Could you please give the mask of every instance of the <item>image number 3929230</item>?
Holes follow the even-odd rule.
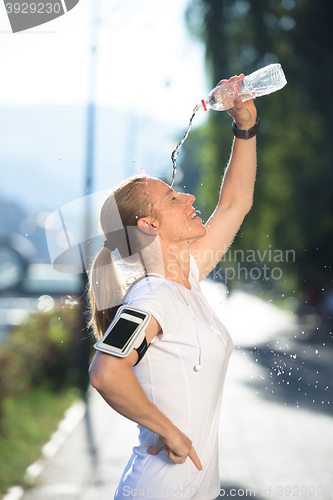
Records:
[[[49,22],[67,13],[75,7],[79,2],[79,0],[65,0],[62,2],[58,0],[48,0],[36,2],[26,1],[12,1],[4,0],[6,10],[13,34],[19,32],[36,27]]]

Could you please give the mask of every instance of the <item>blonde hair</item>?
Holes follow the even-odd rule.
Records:
[[[147,239],[151,238],[137,229],[137,220],[142,217],[155,216],[147,187],[148,175],[137,175],[128,179],[118,186],[108,197],[101,208],[100,217],[100,227],[106,239],[107,248],[103,247],[97,255],[92,265],[90,273],[90,325],[93,329],[96,338],[100,339],[113,319],[119,307],[123,304],[126,293],[130,283],[124,280],[125,273],[120,264],[113,261],[110,249],[117,249],[121,259],[132,264],[140,264],[141,275],[147,273],[140,252],[147,244]],[[139,275],[134,276],[132,271],[131,276],[132,283]]]

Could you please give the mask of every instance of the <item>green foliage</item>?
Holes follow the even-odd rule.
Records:
[[[258,99],[256,103],[261,121],[261,128],[258,138],[258,173],[253,207],[235,240],[232,248],[265,250],[270,244],[272,248],[296,250],[296,261],[286,269],[290,276],[297,276],[298,287],[314,290],[320,300],[323,290],[332,289],[333,208],[332,184],[333,178],[331,159],[333,153],[331,113],[333,102],[329,95],[329,83],[332,79],[333,63],[330,20],[327,13],[331,7],[327,0],[262,0],[255,2],[244,0],[191,0],[187,12],[187,21],[192,34],[205,43],[207,69],[212,88],[219,80],[241,72],[247,74],[269,63],[280,61],[286,74],[288,85],[277,93]],[[217,200],[217,190],[228,158],[232,136],[230,128],[231,120],[227,114],[208,111],[206,124],[193,130],[184,145],[183,161],[179,164],[184,174],[183,185],[196,194],[198,203],[206,219],[215,207]]]
[[[82,328],[81,319],[81,306],[77,303],[66,300],[50,312],[33,314],[21,324],[13,329],[0,347],[0,492],[5,492],[10,485],[21,483],[27,467],[39,457],[41,447],[49,438],[66,409],[75,397],[79,396],[83,387],[82,380],[87,381],[87,374],[80,371],[80,358],[83,344],[90,345]]]
[[[46,387],[51,390],[56,391],[65,387],[77,386],[81,385],[80,361],[79,357],[81,345],[88,342],[82,338],[86,335],[82,330],[80,308],[79,304],[64,304],[49,313],[37,313],[32,315],[20,325],[13,329],[7,339],[0,345],[0,423],[1,425],[2,406],[7,399],[20,397],[40,387]]]
[[[2,432],[0,436],[0,495],[5,493],[13,485],[22,485],[26,469],[40,457],[41,447],[49,440],[50,436],[55,430],[65,411],[79,394],[72,390],[65,390],[55,393],[41,387],[31,392],[22,395],[18,398],[9,398],[4,401],[2,423]]]

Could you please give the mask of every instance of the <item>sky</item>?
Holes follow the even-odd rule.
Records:
[[[189,0],[80,0],[78,4],[64,16],[32,29],[12,34],[4,3],[0,1],[0,136],[0,168],[6,168],[6,174],[0,186],[0,196],[18,201],[26,206],[34,205],[50,211],[83,195],[86,136],[86,105],[93,96],[99,110],[95,130],[96,139],[94,177],[94,191],[114,186],[141,167],[148,175],[161,176],[171,165],[170,155],[186,128],[194,107],[208,92],[204,67],[204,46],[189,34],[183,17]],[[203,111],[196,116],[194,127],[206,119]],[[96,57],[91,57],[93,43],[97,46]]]
[[[83,104],[87,102],[92,71],[91,58],[92,26],[98,26],[96,67],[94,71],[97,103],[124,110],[132,110],[180,126],[185,126],[196,103],[205,97],[207,90],[203,66],[204,48],[188,34],[184,21],[184,12],[189,0],[80,0],[79,4],[65,15],[51,22],[24,32],[12,34],[3,3],[0,1],[0,66],[2,70],[0,85],[0,104],[23,104],[60,103]]]
[[[0,1],[0,169],[4,172],[0,187],[0,200],[18,205],[26,211],[27,222],[35,224],[35,216],[42,211],[46,214],[72,203],[85,194],[86,112],[87,103],[93,94],[98,109],[95,137],[95,151],[93,193],[99,193],[106,189],[110,189],[142,167],[148,175],[158,176],[172,168],[170,155],[186,129],[194,107],[208,92],[204,68],[204,47],[190,36],[185,24],[184,15],[188,0],[80,0],[77,6],[60,18],[32,29],[13,34],[6,13],[4,3]],[[194,127],[206,119],[203,111],[195,120]],[[96,58],[90,57],[93,40],[97,47]],[[17,230],[4,214],[4,222],[8,219],[11,231]],[[0,234],[5,230],[0,223]]]

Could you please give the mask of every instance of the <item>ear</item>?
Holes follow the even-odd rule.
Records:
[[[156,221],[152,222],[152,219],[149,217],[145,217],[147,218],[142,218],[138,219],[137,224],[138,228],[143,232],[146,234],[152,235],[156,235],[157,229]]]

